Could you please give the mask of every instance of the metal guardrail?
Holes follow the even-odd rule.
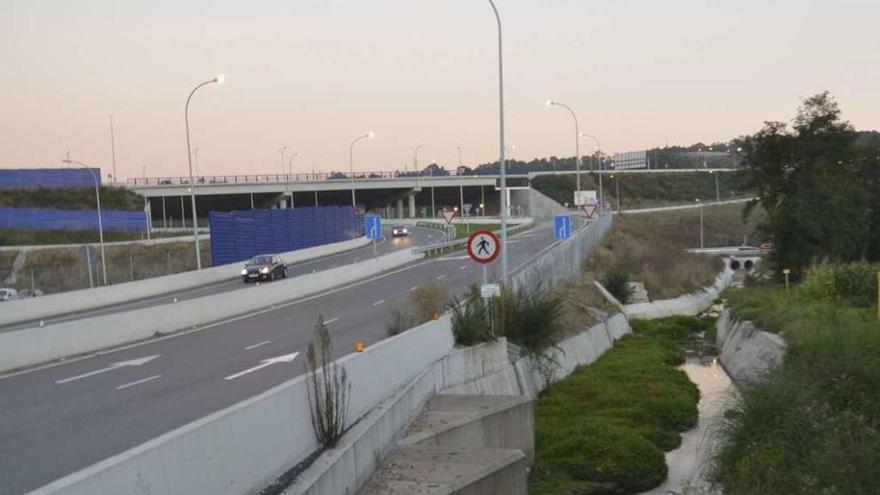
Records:
[[[441,253],[447,250],[451,251],[460,246],[462,246],[467,242],[467,238],[458,238],[424,246],[412,247],[412,253],[417,254],[427,253],[428,254]],[[529,220],[508,228],[508,235],[513,235],[526,230],[533,225],[533,221]]]

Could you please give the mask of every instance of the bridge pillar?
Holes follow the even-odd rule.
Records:
[[[409,218],[416,218],[416,210],[415,193],[413,193],[408,196],[408,207],[409,211],[408,214]]]
[[[397,215],[396,213],[397,218],[404,218],[403,203],[403,199],[398,199],[397,202],[397,211],[396,209]]]

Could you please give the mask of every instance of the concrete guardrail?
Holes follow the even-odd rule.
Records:
[[[44,296],[36,298],[22,299],[2,303],[0,314],[0,327],[28,321],[32,321],[104,307],[161,295],[166,293],[199,287],[237,278],[244,264],[240,262],[187,272],[92,289],[85,289]],[[281,254],[282,260],[288,264],[294,264],[346,251],[368,245],[371,241],[365,237],[304,249]]]

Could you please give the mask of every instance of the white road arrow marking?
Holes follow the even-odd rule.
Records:
[[[267,359],[261,361],[261,364],[224,378],[224,380],[233,380],[237,378],[277,363],[290,363],[300,354],[296,352],[294,353]]]
[[[159,355],[155,355],[137,359],[114,363],[108,367],[72,377],[56,381],[56,384],[62,384],[93,376],[114,370],[120,368],[126,367],[141,366],[161,356]]]

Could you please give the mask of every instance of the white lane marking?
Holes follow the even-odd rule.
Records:
[[[382,300],[377,301],[372,304],[375,307],[384,304],[386,302],[384,299]]]
[[[338,318],[331,318],[333,319],[329,319],[324,322],[326,324],[330,324],[338,321],[340,319]]]
[[[245,350],[250,350],[266,345],[270,344],[271,342],[272,341],[268,340],[246,347]]]
[[[436,277],[437,280],[441,280],[445,278],[447,276],[445,275],[440,275]]]
[[[277,363],[290,363],[300,354],[296,352],[294,353],[280,356],[273,358],[262,360],[261,364],[226,377],[223,380],[232,380]]]
[[[56,384],[62,384],[93,376],[114,370],[122,367],[141,366],[161,356],[159,355],[155,355],[137,359],[114,363],[105,368],[60,380],[56,381]]]
[[[121,390],[141,384],[160,379],[163,375],[155,375],[150,377],[139,380],[125,384],[115,387],[115,390]]]
[[[465,265],[461,265],[459,268],[459,270],[464,270],[468,267]]]

